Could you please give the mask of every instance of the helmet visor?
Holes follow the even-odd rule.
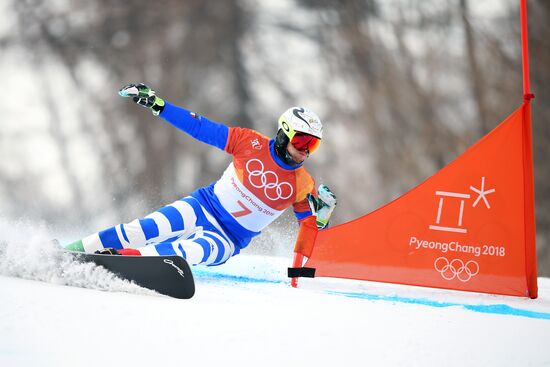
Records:
[[[297,149],[301,151],[306,150],[311,154],[316,151],[319,146],[322,140],[312,135],[301,133],[296,133],[290,142]]]

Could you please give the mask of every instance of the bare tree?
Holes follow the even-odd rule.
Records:
[[[466,51],[470,72],[468,73],[476,108],[480,129],[480,136],[484,135],[489,132],[490,128],[487,125],[488,121],[484,90],[486,89],[483,80],[484,80],[484,76],[480,69],[479,65],[476,41],[473,28],[471,24],[468,0],[460,0],[460,10],[466,42]]]

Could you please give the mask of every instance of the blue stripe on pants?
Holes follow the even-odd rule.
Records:
[[[159,236],[159,230],[158,226],[154,220],[150,218],[143,218],[145,219],[140,219],[139,222],[142,228],[146,240],[148,240],[152,238],[155,238]]]
[[[202,259],[201,262],[202,263],[206,262],[211,253],[211,244],[206,239],[202,238],[197,238],[192,241],[200,245],[203,249],[204,254]]]
[[[104,248],[107,247],[111,247],[117,249],[122,249],[123,247],[121,242],[116,232],[116,231],[115,227],[111,227],[98,233],[99,237]]]
[[[156,251],[162,256],[172,255],[176,255],[176,253],[173,248],[172,243],[168,242],[162,242],[164,243],[156,244],[155,247]]]
[[[124,224],[121,224],[120,226],[123,237],[126,242],[129,242],[124,226]]]
[[[182,231],[184,228],[184,223],[183,218],[180,212],[175,208],[170,206],[166,206],[158,210],[157,211],[161,213],[167,218],[170,223],[172,231],[174,232],[178,231]]]
[[[162,241],[163,242],[170,242],[170,243],[175,241],[181,237],[182,236],[174,236],[176,237],[172,237]]]
[[[213,239],[216,244],[218,248],[218,252],[216,258],[212,264],[216,264],[216,265],[221,261],[225,254],[226,250],[226,249],[223,242],[218,238],[208,233],[204,233],[204,236]]]
[[[186,259],[187,257],[186,253],[183,248],[181,244],[180,245],[179,243],[178,248],[181,252],[184,258]]]

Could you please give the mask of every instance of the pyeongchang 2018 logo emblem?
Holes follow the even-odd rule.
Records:
[[[258,138],[251,140],[251,145],[253,149],[260,150],[262,149],[262,146]]]
[[[460,259],[454,259],[449,261],[446,257],[440,257],[435,260],[434,265],[435,268],[441,275],[445,280],[452,280],[456,278],[462,282],[467,282],[473,277],[478,274],[480,269],[479,265],[476,261],[472,260],[468,261],[465,263]]]
[[[291,184],[287,182],[279,182],[279,178],[275,172],[267,170],[266,172],[264,169],[264,164],[258,159],[251,159],[246,164],[246,170],[248,174],[248,182],[254,187],[258,189],[263,189],[265,195],[268,199],[273,201],[278,200],[284,200],[290,198],[293,194],[293,188]]]

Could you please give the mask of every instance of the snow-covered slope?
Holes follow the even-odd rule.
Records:
[[[550,366],[550,279],[539,278],[540,297],[536,300],[476,294],[366,282],[329,279],[301,279],[300,289],[289,288],[285,273],[291,259],[240,255],[220,267],[194,269],[198,293],[190,300],[178,300],[158,295],[116,278],[100,268],[90,265],[78,265],[61,256],[47,240],[49,234],[39,228],[23,241],[19,230],[4,228],[0,252],[0,366],[235,366],[324,366],[347,365],[404,366]]]

